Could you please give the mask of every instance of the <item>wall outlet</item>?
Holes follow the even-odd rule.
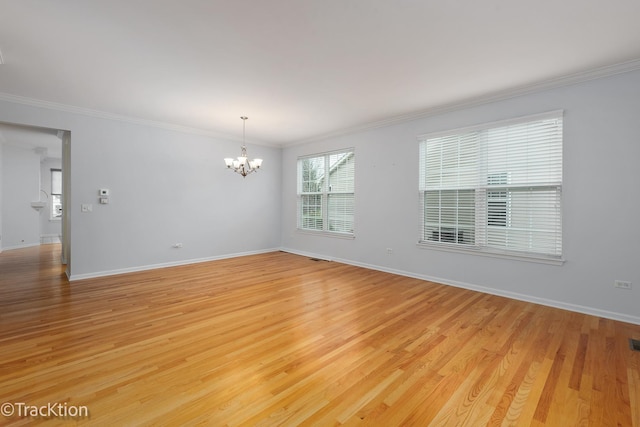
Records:
[[[92,204],[82,204],[81,207],[81,212],[92,212]]]
[[[393,249],[391,248],[386,248],[387,255],[388,254],[393,254]]]
[[[182,243],[178,242],[180,243],[175,243],[173,246],[173,248],[181,248],[183,247],[183,243]]]
[[[632,288],[632,283],[628,281],[615,280],[614,283],[614,287],[622,289],[626,289],[631,290]]]

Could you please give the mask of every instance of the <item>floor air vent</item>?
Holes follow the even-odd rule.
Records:
[[[629,340],[629,345],[631,350],[636,351],[640,351],[640,340],[630,339]]]

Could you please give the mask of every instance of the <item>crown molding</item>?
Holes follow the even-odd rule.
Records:
[[[142,126],[153,127],[183,133],[192,134],[230,141],[242,143],[243,141],[241,137],[202,129],[169,123],[144,119],[96,110],[65,104],[31,98],[0,92],[0,101],[4,101],[29,106],[87,116],[89,117],[110,120],[123,122]],[[258,140],[247,140],[248,144],[273,147],[279,145],[270,144],[266,142]]]
[[[631,61],[600,67],[545,80],[468,99],[462,101],[430,108],[363,124],[334,131],[306,139],[283,144],[282,147],[296,146],[327,139],[398,124],[420,119],[504,100],[541,91],[573,85],[597,79],[640,70],[640,58]]]
[[[251,144],[272,147],[286,147],[300,145],[369,130],[403,123],[436,115],[491,103],[532,93],[581,83],[596,79],[634,71],[640,70],[640,58],[630,61],[596,68],[509,89],[449,104],[434,107],[338,130],[318,135],[313,137],[280,144],[275,144],[257,140],[247,141]],[[144,119],[48,101],[41,100],[0,92],[0,100],[30,106],[65,112],[103,119],[125,122],[127,123],[204,136],[236,142],[243,142],[238,136],[175,124]],[[0,51],[0,64],[2,64],[2,57]]]

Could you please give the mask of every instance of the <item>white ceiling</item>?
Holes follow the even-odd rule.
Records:
[[[297,142],[398,117],[436,109],[602,67],[640,60],[640,1],[634,0],[139,0],[0,0],[0,49],[5,64],[0,66],[0,93],[72,106],[132,118],[197,129],[208,133],[238,137],[242,128],[241,115],[247,115],[247,140],[277,145]]]
[[[40,154],[43,159],[48,157],[59,159],[62,157],[62,142],[58,135],[58,131],[51,129],[22,126],[4,123],[0,123],[0,144],[4,144],[22,147],[23,149],[36,150]]]

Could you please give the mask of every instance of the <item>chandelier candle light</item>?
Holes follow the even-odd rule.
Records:
[[[224,159],[227,168],[231,169],[235,172],[238,173],[244,177],[253,172],[256,172],[261,166],[263,160],[258,158],[252,160],[248,160],[247,151],[245,143],[245,127],[246,121],[249,117],[243,116],[239,117],[243,120],[243,144],[241,148],[241,155],[237,159],[229,158]]]

